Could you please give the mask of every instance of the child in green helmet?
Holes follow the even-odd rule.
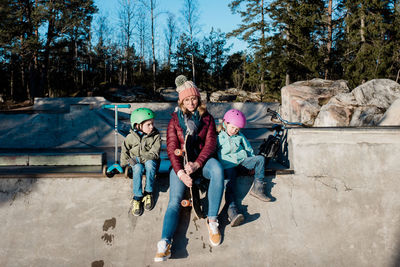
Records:
[[[160,161],[161,139],[159,131],[154,126],[155,113],[150,109],[146,108],[138,108],[131,113],[131,127],[130,132],[126,137],[121,147],[121,157],[120,161],[121,165],[132,168],[133,187],[133,198],[131,202],[132,207],[130,212],[135,216],[142,216],[144,209],[149,211],[154,207],[153,192],[153,187],[155,175],[158,169]],[[142,176],[145,172],[146,178],[146,184],[143,193],[142,186]]]

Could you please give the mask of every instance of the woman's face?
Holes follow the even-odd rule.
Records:
[[[195,111],[198,105],[199,101],[197,96],[190,96],[183,99],[183,105],[188,111],[193,112]]]

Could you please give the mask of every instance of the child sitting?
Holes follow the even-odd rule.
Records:
[[[264,193],[265,182],[263,181],[264,177],[264,157],[260,155],[256,156],[248,140],[239,130],[246,125],[246,117],[240,110],[232,109],[225,113],[222,124],[218,128],[218,157],[224,169],[225,179],[227,180],[225,196],[225,201],[228,206],[228,218],[232,227],[240,225],[244,219],[243,215],[239,213],[235,201],[235,183],[238,169],[243,167],[249,170],[254,170],[254,182],[249,194],[263,201],[267,202],[272,200]]]
[[[159,131],[154,126],[154,121],[155,115],[153,111],[147,108],[138,108],[131,113],[131,126],[130,133],[128,134],[123,142],[121,149],[121,166],[126,166],[132,168],[133,188],[133,198],[131,202],[131,213],[135,216],[141,216],[143,213],[143,209],[149,211],[154,207],[153,192],[153,185],[156,172],[159,166],[159,162],[161,145],[161,139]],[[145,170],[146,182],[144,193],[142,191],[142,176]]]

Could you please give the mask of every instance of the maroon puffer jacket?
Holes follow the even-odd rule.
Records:
[[[217,139],[215,123],[213,116],[206,112],[202,115],[201,121],[202,121],[198,132],[200,153],[195,161],[199,164],[202,169],[207,160],[213,156],[216,150],[217,144]],[[184,169],[183,161],[183,157],[174,155],[174,151],[177,149],[184,149],[184,134],[182,129],[179,124],[179,120],[176,112],[174,112],[170,121],[168,125],[167,134],[167,152],[173,168],[176,174],[179,170]]]

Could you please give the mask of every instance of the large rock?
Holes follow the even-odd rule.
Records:
[[[314,121],[318,114],[321,108],[321,106],[328,102],[332,97],[340,93],[346,93],[350,91],[345,80],[341,80],[335,81],[319,79],[313,79],[309,81],[299,81],[282,88],[281,93],[282,103],[282,107],[281,111],[284,118],[290,121],[301,122],[308,125],[313,125]]]
[[[235,88],[229,88],[231,89],[223,90],[216,91],[210,94],[210,102],[231,102],[235,101],[240,102],[259,102],[261,98],[259,92],[250,92],[243,90],[242,90]]]
[[[386,79],[374,79],[359,86],[350,93],[337,95],[330,99],[328,103],[322,107],[315,121],[314,126],[319,127],[356,126],[374,126],[378,124],[385,112],[389,107],[400,95],[400,85],[392,80]]]
[[[400,98],[399,98],[393,102],[393,103],[385,113],[382,118],[380,122],[377,124],[380,126],[399,126],[400,124]]]
[[[179,98],[178,93],[177,93],[175,88],[169,87],[170,88],[165,88],[159,89],[160,95],[162,96],[165,101],[170,102],[174,102],[178,101]]]

